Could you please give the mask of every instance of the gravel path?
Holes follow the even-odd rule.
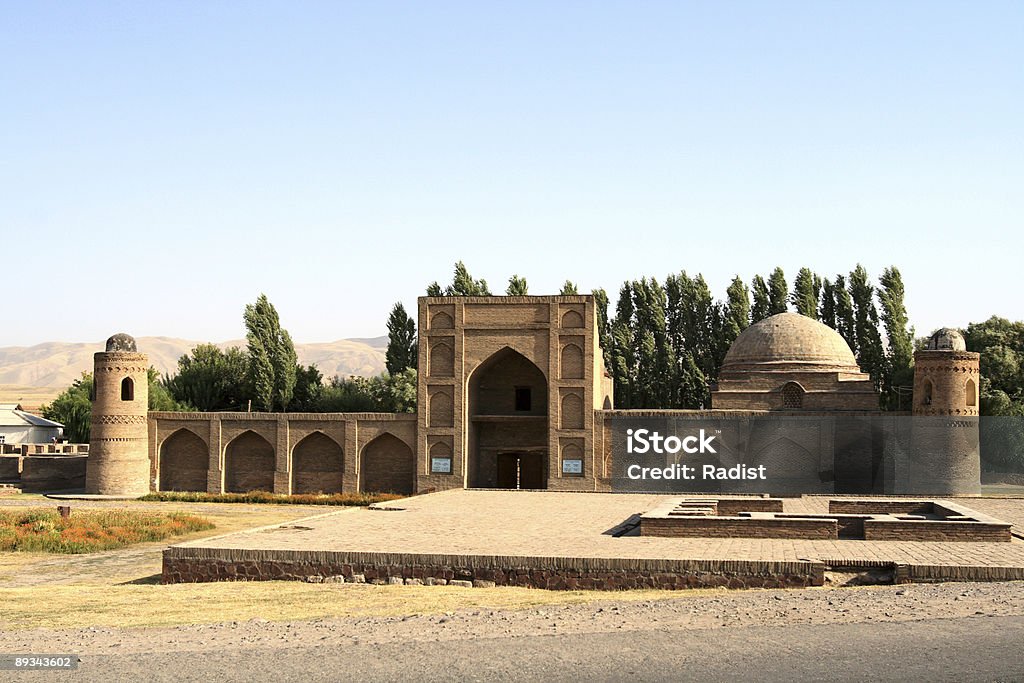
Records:
[[[291,647],[298,643],[318,642],[331,647],[358,643],[375,644],[563,634],[618,632],[656,628],[678,630],[723,629],[758,626],[812,625],[910,621],[988,616],[1011,617],[1024,616],[1024,582],[998,583],[956,583],[791,590],[707,591],[656,601],[624,601],[600,598],[591,603],[516,610],[467,610],[434,615],[317,620],[294,622],[272,622],[260,620],[167,628],[95,628],[60,630],[44,629],[0,632],[0,653],[29,652],[72,652],[83,655],[119,653],[223,651],[233,649]]]

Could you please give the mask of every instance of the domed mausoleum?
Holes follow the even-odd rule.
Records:
[[[718,384],[712,391],[712,408],[717,409],[750,410],[872,411],[878,409],[878,396],[868,375],[861,371],[849,346],[838,332],[818,321],[797,313],[785,312],[764,319],[746,328],[730,347],[720,370]]]

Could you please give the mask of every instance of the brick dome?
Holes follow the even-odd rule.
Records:
[[[941,328],[931,335],[927,344],[927,350],[948,351],[966,351],[966,343],[964,338],[958,330],[951,328]]]
[[[137,345],[135,339],[131,336],[125,333],[117,333],[106,340],[105,350],[107,353],[116,352],[137,352]]]
[[[861,372],[849,346],[839,333],[819,321],[797,313],[785,312],[764,319],[744,329],[731,346],[723,362],[721,372],[759,370],[818,370],[830,372]]]

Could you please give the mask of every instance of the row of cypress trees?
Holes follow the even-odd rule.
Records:
[[[614,382],[617,408],[697,408],[709,406],[709,385],[717,379],[718,370],[732,342],[746,326],[775,314],[791,310],[820,321],[838,331],[848,343],[863,370],[868,373],[882,395],[882,408],[897,409],[908,407],[915,333],[908,323],[901,272],[894,266],[885,269],[875,286],[864,267],[859,264],[848,274],[825,278],[806,267],[799,270],[790,288],[782,268],[776,267],[766,276],[754,275],[749,286],[737,275],[731,282],[722,301],[715,298],[701,273],[691,276],[685,271],[667,276],[662,283],[651,277],[626,282],[620,287],[613,315],[609,310],[609,298],[603,289],[593,290],[598,314],[598,332],[608,371]],[[388,323],[387,371],[392,374],[416,366],[415,325],[400,302],[393,308]],[[436,281],[426,288],[429,296],[482,296],[491,294],[485,279],[475,279],[460,260],[455,266],[452,283],[443,289]],[[528,294],[526,279],[515,274],[508,281],[507,296]],[[567,280],[560,293],[577,294],[577,285]]]

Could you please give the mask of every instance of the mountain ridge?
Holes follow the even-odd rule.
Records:
[[[15,385],[24,387],[61,388],[68,386],[84,372],[91,372],[93,364],[93,353],[103,349],[103,342],[70,342],[52,341],[26,347],[18,346],[0,347],[0,385]],[[343,339],[329,342],[295,343],[299,362],[304,365],[315,363],[325,378],[341,375],[374,376],[384,371],[387,336],[367,338]],[[162,336],[137,337],[138,349],[149,356],[151,365],[164,375],[176,370],[178,358],[189,353],[196,346],[207,342]],[[222,350],[233,346],[246,347],[245,339],[212,342]]]

